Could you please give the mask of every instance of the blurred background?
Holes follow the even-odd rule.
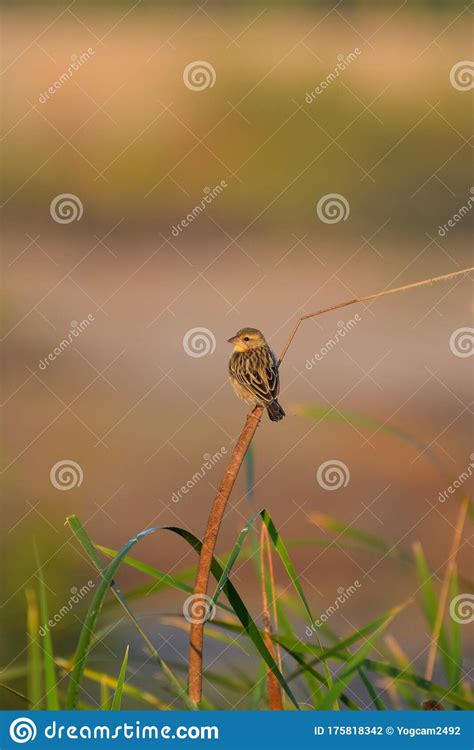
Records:
[[[472,211],[464,210],[472,194],[470,95],[460,63],[472,57],[471,12],[464,3],[225,3],[77,2],[4,3],[3,85],[3,383],[2,628],[1,665],[20,669],[25,660],[25,586],[35,586],[35,543],[48,587],[50,612],[55,613],[94,574],[63,521],[76,512],[96,542],[115,549],[143,528],[163,523],[181,526],[200,536],[227,459],[247,412],[227,384],[228,338],[243,326],[261,327],[275,351],[280,352],[298,316],[355,297],[471,266]],[[329,533],[313,514],[327,514],[408,550],[421,539],[436,579],[441,580],[459,507],[455,495],[440,503],[439,496],[469,465],[472,448],[471,394],[472,361],[458,345],[457,331],[473,325],[469,278],[461,278],[331,313],[303,323],[282,367],[282,401],[288,417],[277,425],[264,418],[254,443],[255,492],[248,498],[243,474],[236,484],[217,549],[227,553],[253,509],[268,508],[284,539],[326,540]],[[412,595],[418,588],[412,568],[396,566],[389,556],[343,550],[336,537],[329,550],[309,544],[294,551],[294,559],[314,611],[323,612],[357,578],[362,586],[330,621],[340,635]],[[162,624],[161,617],[182,610],[182,595],[163,592],[135,605],[147,632],[165,658],[186,662],[186,633]],[[91,662],[116,671],[117,657],[134,637],[127,624],[108,609]],[[144,541],[135,556],[169,573],[194,564],[193,553],[167,535]],[[410,660],[422,669],[430,636],[415,607],[408,608],[392,627]],[[55,652],[70,657],[88,604],[87,598],[54,628]],[[234,583],[258,616],[258,582],[251,562],[237,566]],[[337,460],[346,466],[349,481],[339,488],[325,489],[316,478],[321,463]],[[130,656],[144,686],[154,673],[138,643]],[[469,527],[459,551],[459,570],[466,575],[473,560]],[[209,656],[220,670],[232,662],[233,652],[209,643]],[[123,568],[118,582],[125,591],[146,579]],[[301,405],[327,408],[339,420],[313,419]],[[344,418],[348,412],[369,416],[369,427]],[[71,475],[58,479],[63,461],[76,462]],[[395,439],[387,427],[414,437],[413,441]],[[2,707],[17,706],[15,697],[1,694]],[[357,315],[345,336],[326,346]]]

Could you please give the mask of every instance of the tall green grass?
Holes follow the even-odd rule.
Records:
[[[424,700],[435,699],[447,708],[474,709],[474,699],[470,688],[463,683],[462,625],[446,616],[437,641],[437,662],[443,670],[441,682],[429,681],[416,671],[390,633],[390,627],[401,611],[421,610],[430,634],[437,616],[438,598],[436,578],[419,543],[411,550],[396,547],[376,535],[321,514],[314,514],[314,522],[328,533],[337,536],[338,546],[376,556],[383,554],[395,566],[411,567],[417,587],[416,599],[396,604],[359,627],[337,635],[327,622],[318,628],[321,602],[310,602],[290,553],[309,544],[331,546],[331,539],[310,538],[284,541],[267,510],[252,512],[230,551],[220,561],[214,558],[211,572],[216,584],[209,602],[216,615],[206,623],[205,637],[230,650],[255,655],[247,668],[239,658],[231,669],[224,660],[205,672],[205,696],[199,709],[223,709],[232,705],[240,709],[263,709],[269,704],[264,684],[269,671],[283,693],[285,709],[351,709],[421,708]],[[47,587],[39,557],[37,565],[37,586],[26,590],[26,663],[0,670],[0,691],[7,691],[19,703],[34,709],[97,709],[144,708],[168,710],[197,708],[186,696],[186,664],[180,661],[166,662],[130,604],[171,590],[190,596],[196,566],[187,566],[171,575],[129,554],[145,538],[154,538],[158,544],[163,533],[170,534],[199,554],[202,542],[186,529],[168,526],[145,529],[128,540],[118,551],[94,542],[76,515],[67,518],[71,532],[97,571],[97,581],[87,612],[79,617],[82,624],[74,653],[65,656],[56,652],[51,629],[45,627],[50,617]],[[264,629],[258,606],[253,614],[235,585],[236,565],[256,556],[259,524],[265,525],[268,540],[286,578],[284,587],[271,595],[276,607],[277,628],[270,633]],[[131,647],[121,646],[121,654],[108,672],[91,667],[91,652],[99,636],[99,621],[117,620],[117,605],[135,634]],[[154,616],[153,633],[162,625],[188,631],[189,624],[181,611],[174,615]],[[131,568],[144,580],[124,595],[115,582],[123,567]],[[472,590],[472,583],[453,573],[450,582],[450,599],[458,594],[460,580],[464,589]],[[247,492],[254,507],[253,454],[247,467]],[[154,666],[155,675],[144,683],[140,670],[145,660]],[[314,408],[304,412],[308,418],[333,419],[333,415]],[[357,417],[358,426],[373,428],[374,422]],[[408,436],[393,430],[392,436],[405,441]],[[273,656],[279,651],[285,655],[281,662]],[[275,647],[266,648],[270,636]]]

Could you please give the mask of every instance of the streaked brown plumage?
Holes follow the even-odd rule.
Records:
[[[269,347],[263,335],[258,329],[250,328],[243,328],[234,336],[227,340],[235,346],[229,362],[230,381],[237,395],[249,403],[266,407],[269,417],[271,421],[280,421],[286,414],[277,399],[280,386],[279,380],[278,361],[275,355]]]

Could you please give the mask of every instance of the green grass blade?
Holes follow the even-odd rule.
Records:
[[[387,710],[387,708],[369,679],[363,669],[359,667],[358,673],[374,705],[377,710]]]
[[[101,579],[89,608],[80,636],[74,659],[74,663],[68,693],[67,707],[70,711],[75,708],[78,700],[80,685],[95,626],[108,590],[112,586],[116,572],[131,548],[142,539],[150,534],[159,531],[161,527],[144,530],[128,541],[116,555],[105,569],[100,570]],[[194,703],[189,700],[184,687],[161,658],[151,642],[141,628],[135,617],[119,592],[119,599],[126,612],[144,639],[161,668],[179,695],[190,710],[196,710]],[[76,516],[70,516],[67,521],[87,553],[92,543],[84,528]],[[93,562],[97,565],[97,556],[93,555]],[[115,585],[115,595],[119,591]]]
[[[279,682],[297,709],[298,704],[292,691],[279,669],[275,661],[266,647],[260,632],[243,601],[235,588],[228,579],[223,590],[231,606],[233,611],[242,624],[245,631],[252,641],[255,647],[262,657],[265,662],[276,676]],[[201,549],[202,544],[200,540],[191,533],[178,527],[162,526],[159,530],[167,530],[178,535],[183,539],[199,554]],[[223,575],[223,568],[217,560],[213,558],[211,566],[211,572],[218,583]],[[157,577],[161,577],[161,571],[157,571]],[[126,562],[126,555],[123,561],[127,564],[131,564]],[[150,568],[148,574],[153,575]]]
[[[339,700],[342,693],[353,678],[354,673],[359,670],[368,654],[369,654],[378,638],[373,636],[354,654],[345,662],[343,667],[335,679],[334,683],[322,700],[319,709],[322,710],[327,710],[331,709],[335,701]]]
[[[389,424],[381,422],[366,415],[337,408],[313,405],[306,405],[304,404],[297,407],[297,413],[301,416],[309,418],[316,422],[327,421],[348,423],[361,428],[374,430],[374,433],[382,432],[414,447],[434,465],[438,465],[435,455],[419,440],[415,437],[398,429],[393,427]]]
[[[373,552],[382,553],[387,557],[394,559],[398,562],[406,564],[410,562],[410,556],[404,551],[397,548],[392,544],[379,537],[352,524],[347,524],[326,514],[318,512],[312,512],[311,518],[317,526],[327,531],[337,534],[338,538],[338,544],[340,539],[353,541],[361,551],[368,550]]]
[[[279,669],[275,661],[266,647],[261,634],[244,603],[233,584],[228,580],[224,587],[225,594],[237,617],[240,621],[258,651],[267,665],[274,674],[282,687],[296,708],[298,708],[298,703],[292,691]],[[201,549],[202,544],[194,535],[187,531],[174,527],[165,527],[169,530],[180,535],[184,539],[199,553]],[[223,573],[223,568],[214,557],[211,566],[211,571],[216,580],[219,581]]]
[[[43,681],[42,676],[41,653],[40,638],[39,634],[40,624],[37,595],[35,590],[31,589],[26,589],[27,613],[27,692],[30,705],[32,710],[40,710],[42,707],[42,689]]]
[[[274,636],[274,640],[300,665],[302,674],[307,673],[313,676],[321,686],[328,687],[327,681],[326,677],[315,669],[310,663],[305,660],[304,655],[292,646],[290,646],[278,636]],[[353,702],[350,698],[343,693],[341,693],[340,698],[341,702],[345,704],[350,710],[359,710],[359,706]],[[319,706],[318,697],[320,696],[314,695],[315,704]]]
[[[320,686],[327,687],[327,681],[324,675],[313,668],[311,664],[305,661],[305,655],[298,651],[298,647],[302,646],[302,642],[298,639],[289,641],[281,636],[273,635],[272,639],[286,651],[297,663],[303,667],[301,674],[306,676],[305,669],[309,675],[313,676]],[[212,638],[212,627],[216,626],[229,631],[234,634],[247,635],[241,626],[224,621],[218,621],[215,619],[208,623],[209,627],[209,634]],[[343,694],[340,699],[347,707],[353,710],[359,710],[359,707]],[[233,637],[230,642],[238,646],[238,641]]]
[[[310,621],[310,625],[313,626],[314,620],[305,595],[300,583],[298,577],[285,546],[268,512],[264,509],[260,514],[269,534],[275,548],[295,589],[299,596],[305,610]],[[332,677],[326,660],[324,660],[323,665],[327,680],[328,686],[332,686]],[[315,633],[319,645],[321,645],[317,634]]]
[[[111,706],[111,710],[120,710],[121,708],[123,689],[124,686],[129,654],[129,646],[127,645],[124,656],[119,675]]]
[[[318,655],[312,660],[311,664],[317,664],[323,659],[337,658],[344,661],[350,656],[348,649],[359,641],[378,634],[381,635],[386,628],[401,611],[413,601],[411,598],[405,602],[392,608],[383,614],[377,617],[361,628],[354,631],[348,636],[342,640],[337,642],[329,648],[324,650],[308,645],[307,650]],[[292,679],[300,674],[296,672],[287,679]]]
[[[411,685],[403,684],[399,681],[392,681],[391,686],[394,691],[400,695],[402,703],[405,702],[407,708],[415,710],[419,710],[422,701],[419,691]],[[385,640],[393,665],[402,670],[406,670],[410,671],[411,663],[408,657],[394,637],[390,635]]]
[[[169,706],[152,693],[145,691],[126,682],[123,684],[123,694],[138,701],[141,701],[154,708],[160,710],[169,710]],[[100,686],[104,682],[110,689],[117,690],[118,679],[106,673],[93,670],[85,666],[84,673],[84,678]],[[73,662],[60,658],[56,658],[56,664],[67,673],[70,673],[73,667]],[[78,701],[78,707],[81,701]]]
[[[70,526],[86,553],[90,558],[100,574],[102,575],[106,567],[103,563],[97,549],[77,517],[73,516],[68,519]],[[115,581],[112,581],[110,585],[111,590],[131,621],[153,656],[157,659],[159,658],[157,651],[141,627],[132,611],[123,596]]]
[[[56,669],[54,659],[53,647],[51,635],[48,625],[49,615],[44,577],[40,562],[37,555],[37,573],[39,584],[39,594],[40,616],[42,627],[44,631],[43,640],[43,657],[44,679],[46,694],[46,706],[48,710],[59,710],[60,706],[57,685]]]
[[[449,618],[450,626],[450,642],[451,648],[450,652],[451,664],[451,670],[450,687],[454,689],[461,681],[462,677],[462,660],[461,637],[461,624],[452,617]],[[457,570],[455,569],[450,581],[450,602],[459,594],[458,578]]]
[[[362,648],[357,653],[361,656],[356,661],[347,649],[362,639],[366,639],[370,636],[370,646],[380,638],[386,628],[392,621],[412,600],[408,601],[391,609],[382,615],[377,617],[369,623],[360,629],[355,631],[347,637],[330,648],[325,650],[318,649],[319,654],[287,677],[289,681],[299,676],[308,666],[312,666],[324,659],[335,658],[341,659],[345,664],[343,671],[334,686],[334,694],[340,696],[353,672],[357,670],[375,705],[379,710],[383,710],[385,706],[379,697],[376,690],[362,668],[362,663],[366,655]],[[314,646],[308,645],[307,650],[314,654]],[[327,708],[325,696],[323,703]],[[346,671],[351,665],[350,672]]]
[[[217,602],[220,594],[224,588],[230,575],[232,568],[240,553],[244,542],[250,529],[259,513],[257,511],[249,520],[240,532],[236,542],[232,549],[227,562],[223,570],[222,575],[218,582],[210,604],[210,607]]]
[[[437,618],[438,606],[438,597],[432,583],[433,576],[428,566],[421,544],[415,543],[413,546],[414,559],[422,590],[422,597],[423,609],[429,628],[431,634]],[[442,659],[445,673],[449,683],[452,684],[453,678],[453,663],[450,656],[450,647],[444,624],[441,628],[438,641],[438,650]]]
[[[105,596],[122,561],[131,548],[151,531],[148,530],[139,534],[126,543],[107,567],[103,571],[81,631],[79,640],[74,659],[74,665],[69,686],[66,708],[70,710],[75,709],[79,695],[80,686],[94,630]],[[79,521],[75,516],[67,519],[73,531],[79,536],[77,532]]]
[[[436,696],[436,697],[449,702],[461,709],[470,710],[474,710],[474,701],[469,700],[452,689],[441,686],[407,670],[402,670],[390,665],[374,661],[370,659],[365,659],[365,667],[371,671],[406,682],[419,688],[430,697]]]
[[[185,582],[181,576],[168,574],[156,568],[134,559],[134,568],[156,579],[157,583],[152,586],[152,591],[159,591],[168,588],[174,588],[189,593],[193,593],[193,587]],[[118,551],[98,544],[96,548],[109,557],[115,557]],[[130,565],[130,557],[123,561]],[[187,569],[195,572],[195,567]],[[131,596],[128,591],[127,597]],[[147,588],[147,593],[151,593]],[[189,577],[192,577],[192,572]]]
[[[265,706],[266,696],[266,670],[264,662],[259,660],[259,668],[255,682],[250,694],[250,701],[249,710],[260,710]]]
[[[147,586],[142,586],[134,590],[136,592],[144,591],[148,595],[165,588],[173,588],[189,594],[193,594],[193,587],[183,582],[180,576],[170,575],[152,566],[142,562],[133,557],[127,556],[123,561],[123,563],[157,580],[157,585]],[[103,553],[112,558],[117,554],[117,550],[97,545],[97,549],[101,550]],[[218,603],[220,608],[230,613],[233,613],[232,608],[222,603]],[[134,595],[127,591],[127,598]]]
[[[91,635],[106,593],[116,571],[122,562],[124,562],[130,549],[145,536],[161,530],[166,530],[176,534],[182,538],[199,554],[202,545],[199,539],[189,532],[178,527],[162,526],[145,530],[128,542],[117,554],[104,572],[102,580],[97,590],[86,619],[90,618],[92,626],[89,631],[83,628],[77,651],[69,692],[69,703],[75,704],[78,696],[79,684],[76,679],[81,676],[90,643]],[[224,591],[232,608],[246,630],[260,654],[274,674],[297,709],[298,704],[290,688],[287,684],[276,663],[267,649],[260,633],[242,599],[231,582],[227,581],[224,587]],[[211,572],[218,582],[223,574],[223,569],[217,560],[213,557]],[[160,660],[164,670],[173,680],[177,680],[164,663]],[[186,696],[182,696],[189,706],[196,708],[192,702]],[[95,610],[99,603],[98,611]]]

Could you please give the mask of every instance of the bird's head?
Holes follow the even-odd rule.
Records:
[[[234,344],[234,352],[242,352],[257,348],[266,345],[266,341],[264,336],[258,329],[252,328],[244,328],[240,330],[232,337],[227,342]]]

